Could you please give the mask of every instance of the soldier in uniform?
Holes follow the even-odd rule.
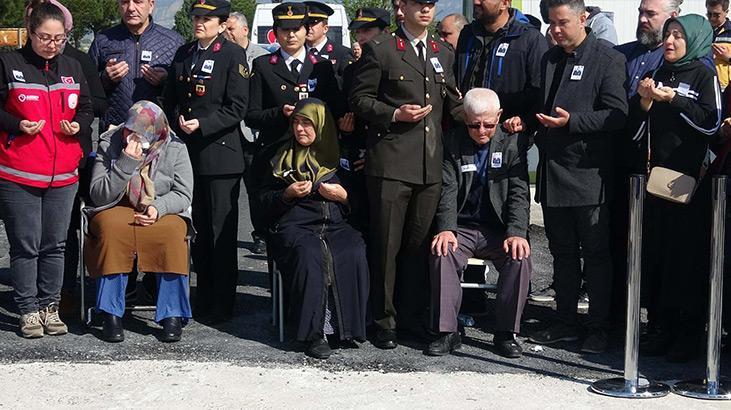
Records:
[[[355,117],[350,108],[350,112],[345,115],[346,120],[352,123],[341,127],[340,140],[341,157],[340,162],[342,170],[341,177],[349,188],[350,192],[363,199],[364,203],[355,203],[351,200],[351,211],[348,216],[349,222],[367,238],[368,224],[368,208],[365,183],[365,176],[363,170],[365,163],[367,121],[362,118]],[[364,44],[386,31],[390,23],[390,13],[386,10],[379,8],[359,8],[356,12],[348,28],[355,33],[356,41],[360,44]],[[352,86],[353,74],[358,65],[357,61],[347,66],[343,74],[343,93],[347,94]],[[342,131],[352,128],[351,132]]]
[[[305,47],[305,37],[307,33],[307,7],[301,3],[286,2],[278,5],[272,11],[276,38],[281,47],[277,51],[260,57],[254,60],[250,80],[249,102],[246,123],[251,127],[260,130],[258,140],[261,146],[253,162],[252,167],[254,175],[262,175],[270,168],[269,161],[276,152],[289,126],[289,118],[297,101],[310,97],[317,98],[324,101],[335,118],[340,118],[345,110],[344,104],[331,63],[322,57],[307,53]],[[252,182],[254,193],[258,187]]]
[[[308,52],[330,60],[335,70],[336,77],[341,81],[345,68],[354,61],[351,50],[338,43],[332,41],[327,35],[329,30],[328,21],[328,17],[334,14],[334,10],[326,4],[315,1],[306,1],[304,2],[308,7],[308,30],[306,40],[306,45]]]
[[[194,314],[197,320],[212,324],[224,322],[230,318],[233,311],[238,270],[237,261],[238,201],[241,179],[244,169],[243,151],[238,125],[246,112],[249,91],[248,72],[245,53],[237,44],[224,39],[225,24],[230,12],[230,3],[225,0],[198,0],[190,8],[196,40],[179,48],[173,60],[170,72],[171,82],[164,95],[164,107],[174,131],[186,142],[194,172],[193,222],[198,234],[192,248],[194,268],[198,276],[197,297]]]
[[[440,198],[442,175],[442,123],[444,111],[460,122],[462,117],[461,96],[457,90],[453,70],[454,56],[450,46],[428,31],[435,14],[435,0],[407,0],[401,2],[405,21],[393,35],[382,34],[363,46],[363,55],[355,70],[349,101],[356,115],[369,120],[366,145],[366,180],[370,202],[370,234],[371,304],[378,331],[372,343],[381,349],[396,348],[396,310],[393,297],[397,279],[397,256],[405,269],[399,269],[400,305],[400,327],[423,330],[429,293],[426,260],[428,234]]]

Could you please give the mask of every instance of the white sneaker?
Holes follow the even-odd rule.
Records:
[[[39,312],[34,312],[30,313],[21,315],[20,320],[20,328],[23,338],[38,338],[43,337],[44,334],[40,314]]]
[[[63,335],[68,332],[68,328],[60,318],[58,311],[58,304],[52,304],[39,311],[43,329],[47,335]]]

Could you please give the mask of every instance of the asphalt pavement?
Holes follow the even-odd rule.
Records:
[[[23,364],[38,362],[104,363],[111,361],[143,360],[164,360],[198,362],[223,362],[238,366],[269,368],[300,367],[327,371],[374,371],[390,373],[419,372],[441,373],[470,372],[481,374],[517,374],[553,378],[587,386],[593,380],[621,375],[623,364],[623,344],[621,336],[616,337],[609,351],[599,355],[581,355],[577,343],[564,343],[549,347],[536,346],[519,337],[525,351],[524,357],[516,360],[505,359],[492,352],[492,294],[486,303],[488,313],[476,315],[476,327],[466,328],[463,348],[451,356],[435,358],[423,355],[424,341],[406,334],[397,349],[388,351],[379,350],[366,341],[357,348],[337,351],[327,362],[306,357],[298,344],[291,342],[280,343],[271,322],[271,304],[266,258],[249,252],[251,242],[247,198],[242,194],[240,204],[239,251],[239,275],[235,318],[224,325],[211,327],[193,321],[185,328],[182,342],[164,345],[155,338],[158,327],[151,320],[151,312],[132,312],[125,317],[126,341],[118,344],[110,344],[100,340],[100,327],[87,328],[75,316],[67,319],[71,333],[65,336],[26,340],[18,335],[18,322],[8,278],[7,240],[0,230],[0,280],[0,365]],[[686,364],[669,364],[663,358],[644,358],[640,359],[640,370],[647,378],[670,381],[703,376],[705,370],[703,357]],[[542,226],[531,226],[534,269],[533,288],[544,288],[550,281],[551,263]],[[525,309],[523,331],[527,332],[546,326],[553,312],[553,304],[530,303]],[[721,373],[728,375],[731,370],[729,355],[724,354]],[[195,274],[191,290],[195,293]]]

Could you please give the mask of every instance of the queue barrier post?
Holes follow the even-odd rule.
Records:
[[[713,176],[712,195],[712,218],[711,245],[711,263],[709,287],[709,308],[707,350],[706,379],[683,381],[676,383],[673,387],[673,392],[680,395],[693,398],[712,400],[731,400],[731,383],[726,379],[720,378],[720,354],[722,329],[723,277],[726,206],[726,183],[727,177],[723,175]]]
[[[639,327],[640,323],[640,289],[642,246],[642,226],[646,179],[646,175],[632,175],[630,177],[629,214],[628,257],[627,264],[627,303],[624,376],[596,381],[590,387],[591,391],[603,395],[622,398],[654,398],[666,396],[670,391],[670,387],[666,384],[647,380],[639,377],[638,368]]]

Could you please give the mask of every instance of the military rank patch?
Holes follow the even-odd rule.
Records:
[[[239,64],[239,74],[244,78],[250,78],[250,73],[249,73],[247,68],[243,64]]]

